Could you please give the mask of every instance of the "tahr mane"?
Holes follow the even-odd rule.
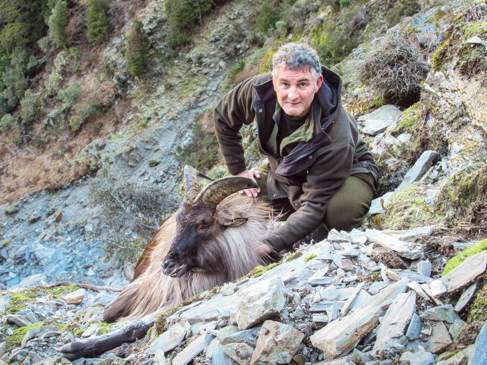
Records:
[[[221,272],[189,272],[180,277],[172,277],[162,274],[161,263],[169,251],[172,239],[176,232],[176,220],[174,214],[164,223],[148,245],[135,270],[135,278],[105,310],[103,318],[107,321],[113,321],[120,317],[137,318],[163,308],[177,305],[184,300],[213,287],[238,278],[246,274],[256,266],[263,263],[263,259],[256,254],[256,247],[265,236],[270,228],[273,218],[273,212],[268,203],[245,196],[238,193],[229,196],[222,201],[216,209],[216,214],[223,214],[233,216],[237,219],[246,219],[243,223],[235,227],[222,227],[214,238],[204,244],[204,249],[200,250],[197,258],[201,265],[213,265],[216,257],[221,258]]]

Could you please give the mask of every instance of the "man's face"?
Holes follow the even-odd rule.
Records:
[[[273,84],[277,97],[278,103],[287,115],[293,117],[303,117],[309,112],[314,96],[321,86],[323,81],[323,76],[321,75],[317,78],[312,74],[309,68],[297,70],[291,70],[282,64],[273,74]]]

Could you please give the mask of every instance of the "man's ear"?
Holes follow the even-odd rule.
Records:
[[[316,82],[316,89],[315,93],[318,92],[318,91],[322,85],[324,81],[323,75],[321,73],[320,75]]]

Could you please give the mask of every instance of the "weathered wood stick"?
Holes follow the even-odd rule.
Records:
[[[107,286],[99,286],[87,283],[79,283],[63,281],[61,282],[39,286],[42,288],[46,288],[47,289],[59,286],[65,286],[72,285],[94,291],[101,291],[106,290],[104,291],[120,292],[123,290],[119,288],[115,288]]]
[[[68,359],[73,360],[83,357],[95,357],[100,355],[107,351],[119,346],[124,343],[131,342],[144,337],[149,329],[155,322],[154,318],[135,321],[113,332],[107,334],[86,339],[83,339],[72,342],[65,345],[58,350]]]

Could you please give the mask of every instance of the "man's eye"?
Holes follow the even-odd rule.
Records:
[[[306,83],[301,83],[297,85],[299,86],[297,87],[304,88],[305,88],[309,85]]]

